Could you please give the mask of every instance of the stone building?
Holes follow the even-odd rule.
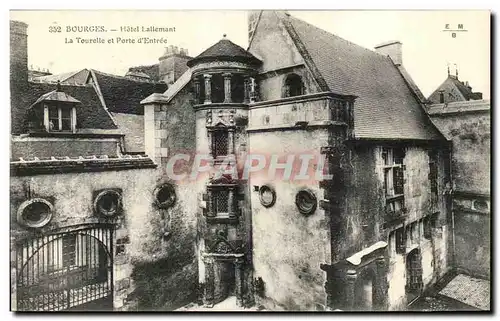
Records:
[[[23,22],[11,21],[10,79],[11,91],[10,221],[11,253],[11,308],[15,311],[26,311],[172,309],[191,301],[196,294],[197,264],[194,253],[195,228],[193,220],[189,220],[189,193],[182,193],[176,198],[175,190],[164,180],[155,158],[145,155],[144,130],[144,111],[139,102],[156,91],[165,91],[165,84],[111,75],[94,70],[83,69],[72,73],[34,77],[29,73],[27,49],[28,26]]]
[[[458,69],[455,70],[455,75],[450,74],[450,70],[448,66],[448,75],[444,82],[428,97],[428,102],[432,104],[441,104],[461,101],[478,100],[482,100],[482,93],[478,92],[473,92],[471,87],[468,81],[459,81]]]
[[[452,211],[454,270],[458,273],[464,273],[476,277],[490,279],[491,233],[491,190],[490,186],[491,178],[490,174],[491,162],[491,130],[490,101],[479,99],[462,99],[461,101],[433,104],[428,107],[428,112],[434,123],[450,141],[452,146],[451,170],[452,180]]]
[[[38,85],[55,87],[19,104],[14,98],[12,108],[42,110],[54,97],[78,118],[71,124],[72,136],[80,132],[79,110],[95,109],[108,127],[92,123],[89,128],[120,132],[115,140],[99,137],[89,145],[89,152],[73,161],[81,170],[66,174],[61,163],[50,164],[50,172],[35,172],[18,157],[12,159],[12,221],[26,200],[43,198],[53,214],[49,224],[33,229],[11,228],[13,241],[52,240],[55,228],[71,229],[73,225],[91,221],[100,232],[103,228],[109,244],[105,255],[94,251],[85,260],[76,258],[63,271],[69,272],[71,266],[108,266],[107,282],[115,310],[173,309],[192,299],[209,307],[234,295],[239,306],[261,306],[268,310],[401,310],[452,269],[450,143],[436,127],[423,106],[426,100],[403,66],[402,43],[394,41],[378,45],[374,51],[359,46],[280,11],[257,11],[248,13],[249,46],[246,51],[225,37],[193,59],[185,51],[170,47],[157,65],[132,67],[125,77],[114,77],[90,70],[72,74],[84,84],[59,79],[59,86],[39,80]],[[23,97],[30,86],[36,86],[21,74],[27,59],[11,41],[12,92]],[[104,189],[121,198],[121,215],[101,215],[97,197]],[[106,91],[114,92],[114,82],[128,80],[123,101]],[[33,242],[20,259],[13,253],[12,265],[22,271],[24,257],[33,257]],[[137,89],[143,85],[153,89],[137,102]],[[80,97],[74,88],[90,92],[94,104]],[[160,79],[170,84],[165,92],[154,85]],[[88,242],[76,241],[75,249],[93,248]],[[104,271],[88,268],[96,275],[93,279],[104,280]],[[25,112],[13,116],[13,124],[26,118]],[[50,116],[38,125],[50,131]],[[142,142],[143,155],[138,147],[130,154],[124,146],[139,146]],[[31,279],[39,287],[41,273]],[[260,169],[252,161],[267,163]],[[65,299],[73,289],[64,288]],[[14,36],[26,39],[20,31]],[[19,282],[16,291],[25,290]],[[108,157],[91,156],[108,153]],[[38,261],[29,266],[43,265]]]
[[[242,306],[256,304],[271,310],[386,309],[402,309],[449,270],[449,198],[445,190],[449,181],[449,143],[432,123],[423,106],[425,99],[402,65],[402,43],[391,42],[378,46],[375,52],[358,46],[282,12],[264,11],[249,14],[249,49],[245,50],[224,38],[187,63],[189,69],[162,95],[155,94],[144,101],[145,107],[155,111],[154,135],[169,135],[162,132],[155,117],[173,118],[183,106],[194,111],[196,122],[196,154],[208,154],[211,164],[222,164],[239,175],[219,176],[216,170],[196,181],[199,287],[204,303],[209,306],[234,295]],[[305,181],[290,179],[273,179],[266,175],[240,175],[246,157],[270,155],[270,167],[281,168],[295,156],[312,155],[311,168],[327,168],[333,179]],[[150,149],[161,152],[161,140],[148,136],[151,141]]]

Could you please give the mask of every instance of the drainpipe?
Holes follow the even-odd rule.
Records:
[[[454,184],[452,173],[452,141],[450,140],[448,144],[449,162],[449,169],[450,189],[448,197],[449,207],[449,208],[451,212],[451,221],[452,227],[451,225],[452,241],[452,258],[453,268],[456,269],[456,253],[455,230],[455,223],[453,202]]]

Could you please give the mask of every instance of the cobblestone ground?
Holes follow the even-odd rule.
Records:
[[[435,311],[474,311],[479,310],[475,308],[454,300],[438,295],[433,297],[424,297],[419,299],[412,304],[407,310],[416,311],[430,312]]]
[[[258,309],[257,307],[245,308],[237,306],[236,297],[230,296],[225,300],[216,304],[212,307],[201,306],[195,303],[191,303],[187,305],[176,310],[177,311],[198,311],[211,312],[234,311],[262,311],[262,309]]]

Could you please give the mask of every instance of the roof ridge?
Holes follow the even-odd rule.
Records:
[[[298,21],[299,23],[303,23],[307,25],[324,33],[328,34],[337,38],[342,41],[346,42],[347,44],[355,46],[360,48],[373,54],[375,54],[381,57],[386,58],[388,57],[373,50],[360,45],[346,39],[334,33],[325,30],[321,28],[307,22],[301,19],[286,13],[284,15],[291,19]]]
[[[94,69],[89,69],[95,72],[93,73],[97,73],[106,76],[112,77],[114,78],[127,80],[132,82],[143,83],[152,83],[156,81],[150,81],[134,79],[124,76],[117,75],[104,72]]]

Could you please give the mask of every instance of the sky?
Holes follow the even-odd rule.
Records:
[[[130,66],[156,64],[168,44],[188,49],[189,56],[195,56],[218,41],[227,33],[227,38],[246,49],[248,45],[247,24],[247,11],[136,11],[10,11],[10,18],[28,23],[28,63],[35,68],[48,69],[55,74],[89,68],[123,76]],[[484,11],[319,11],[288,11],[294,16],[371,50],[379,43],[397,39],[403,43],[403,64],[427,98],[446,78],[448,64],[453,75],[458,70],[460,80],[469,82],[474,91],[483,92],[483,98],[490,98],[490,12]],[[161,33],[128,33],[124,32],[88,33],[67,32],[67,26],[103,26],[108,30],[127,26],[145,28],[152,26],[171,28],[175,27],[175,32]],[[167,44],[140,44],[120,43],[88,44],[76,43],[76,37],[89,38],[128,38],[153,37],[167,39]],[[443,31],[448,23],[450,29],[457,29],[460,23],[467,32],[457,32],[454,39],[451,33]],[[50,27],[61,27],[61,32],[50,32]],[[68,44],[70,37],[74,42]]]

